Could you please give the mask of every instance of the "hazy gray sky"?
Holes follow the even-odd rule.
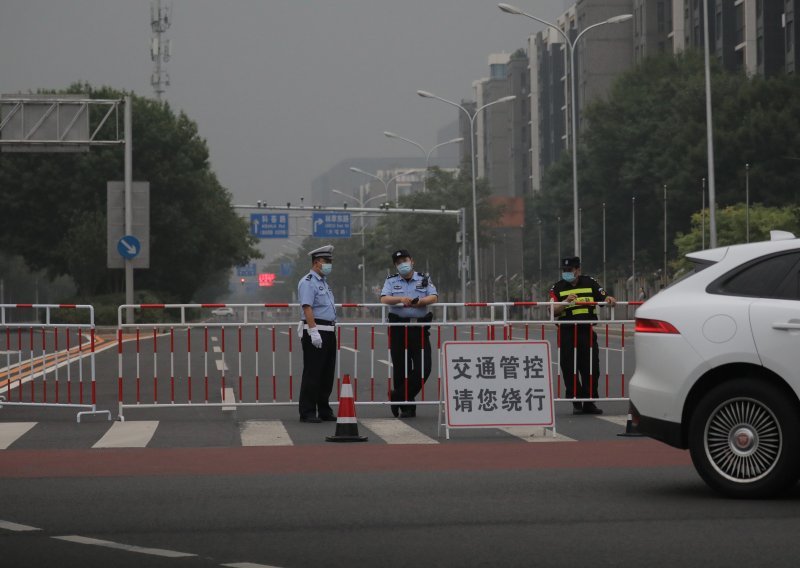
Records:
[[[443,103],[419,98],[415,90],[425,89],[452,100],[470,98],[472,81],[488,75],[488,54],[525,47],[527,36],[541,28],[535,21],[502,13],[492,0],[173,0],[173,24],[167,35],[173,43],[173,57],[166,67],[172,80],[165,97],[176,110],[183,110],[198,123],[201,135],[208,140],[213,168],[239,204],[267,195],[279,199],[309,195],[311,180],[344,158],[417,155],[414,146],[381,135],[387,129],[429,147],[436,143],[436,130],[458,117],[455,109]],[[151,85],[149,0],[0,0],[0,92],[9,93],[46,88],[63,88],[78,80],[135,91],[138,95],[153,96]],[[512,3],[537,16],[553,21],[569,3],[562,0],[519,0]]]

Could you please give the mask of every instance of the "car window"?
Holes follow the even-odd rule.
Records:
[[[708,292],[729,295],[774,298],[798,299],[798,265],[800,258],[800,252],[796,251],[788,253],[781,253],[752,261],[728,273],[709,286]]]

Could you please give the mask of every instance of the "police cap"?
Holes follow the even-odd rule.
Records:
[[[397,260],[405,257],[409,257],[410,259],[411,255],[410,252],[406,249],[399,249],[395,251],[394,251],[391,256],[392,262],[396,262]]]
[[[332,259],[333,255],[334,245],[326,245],[313,250],[308,253],[312,260],[319,258]]]
[[[562,258],[560,264],[561,268],[565,269],[569,269],[576,268],[580,267],[580,258],[576,256],[574,257],[568,257]]]

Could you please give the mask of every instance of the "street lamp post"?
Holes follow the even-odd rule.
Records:
[[[361,220],[361,261],[362,283],[362,304],[366,303],[365,292],[365,257],[364,253],[365,243],[365,224],[364,215],[363,211],[360,216]],[[368,202],[382,197],[386,196],[386,193],[380,194],[372,197],[365,200],[363,186],[359,186],[359,197],[357,198],[335,189],[331,189],[332,192],[354,201],[363,209]]]
[[[746,242],[749,243],[750,233],[749,227],[750,223],[749,216],[749,178],[750,164],[746,162],[745,166],[746,174]]]
[[[493,105],[513,100],[517,97],[513,95],[506,96],[486,104],[476,109],[474,113],[470,114],[468,110],[459,104],[426,91],[418,90],[417,93],[420,97],[435,99],[446,103],[459,109],[464,112],[470,123],[470,142],[471,164],[472,197],[473,219],[473,245],[474,267],[475,273],[473,277],[475,289],[475,302],[480,302],[480,284],[479,262],[477,209],[476,172],[474,140],[475,136],[475,119],[480,112]]]
[[[423,193],[427,191],[427,177],[429,169],[429,165],[430,157],[433,151],[442,146],[463,141],[463,137],[456,138],[434,145],[430,150],[426,151],[422,145],[410,139],[398,135],[392,132],[384,131],[384,135],[389,138],[395,138],[409,143],[419,148],[426,157],[426,162],[425,175],[423,178]]]
[[[386,180],[374,174],[365,171],[356,167],[350,167],[349,169],[353,172],[368,176],[381,182],[384,187],[384,193],[388,196],[389,192],[388,188],[392,181],[394,181],[400,177],[419,171],[416,169],[412,169],[396,175],[388,180]],[[399,202],[399,192],[397,188],[397,184],[395,182],[395,193],[396,195],[395,206],[398,206]]]
[[[569,49],[570,69],[570,85],[572,110],[571,114],[572,146],[573,201],[574,243],[575,255],[580,256],[580,247],[578,219],[579,214],[578,207],[577,155],[577,97],[576,80],[575,45],[586,32],[601,25],[622,23],[632,19],[633,14],[624,14],[615,16],[587,27],[577,35],[574,41],[558,26],[527,13],[516,7],[505,3],[501,3],[497,6],[504,12],[515,15],[521,15],[534,20],[556,30],[564,39]]]

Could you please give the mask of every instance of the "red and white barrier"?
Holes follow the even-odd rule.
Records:
[[[107,414],[110,421],[110,410],[96,410],[95,354],[97,342],[93,307],[88,305],[58,304],[2,304],[0,308],[0,345],[4,346],[0,354],[0,406],[26,406],[60,408],[83,408],[76,416],[78,423],[85,414]],[[54,323],[68,312],[80,323]],[[43,315],[43,322],[38,321]]]
[[[302,349],[295,333],[300,310],[297,304],[143,304],[120,307],[117,337],[118,357],[118,398],[120,418],[128,408],[217,406],[224,409],[248,406],[295,404],[300,384],[294,379],[302,373]],[[441,349],[444,341],[508,341],[538,339],[551,341],[553,365],[558,366],[560,342],[559,323],[553,316],[553,303],[519,302],[515,303],[439,304],[431,306],[435,318],[429,323],[390,324],[387,320],[387,306],[380,304],[338,304],[337,341],[337,399],[342,376],[351,376],[356,405],[389,405],[393,381],[388,328],[392,326],[430,326],[432,372],[413,404],[440,404],[442,395]],[[595,323],[602,365],[598,370],[600,400],[627,400],[625,335],[633,331],[633,312],[638,303],[619,303],[615,309],[599,305],[600,322]],[[558,378],[555,400],[562,400],[562,377],[556,368],[552,375]],[[130,308],[141,323],[123,323],[123,316]],[[232,308],[235,316],[213,316],[213,309]],[[144,323],[158,318],[161,323]],[[403,377],[407,390],[409,377]]]

